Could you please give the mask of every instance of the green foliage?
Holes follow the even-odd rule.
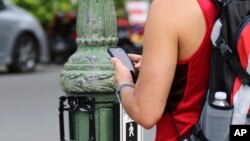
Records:
[[[49,25],[53,18],[53,15],[57,12],[61,11],[62,12],[66,12],[70,11],[75,10],[76,6],[77,5],[72,4],[70,0],[13,0],[11,1],[19,6],[24,8],[29,11],[40,20],[41,23],[45,26]]]
[[[74,10],[76,10],[76,5],[72,4],[72,2],[70,1],[76,1],[78,0],[11,0],[11,1],[19,6],[24,8],[29,11],[35,16],[38,18],[38,19],[45,27],[49,25],[51,22],[53,18],[53,15],[57,12],[66,12]],[[117,14],[117,17],[120,17],[125,16],[124,4],[126,0],[114,0]]]
[[[126,11],[125,13],[124,5],[126,0],[114,0],[115,4],[116,11],[117,17],[122,17],[126,16]]]
[[[126,0],[114,0],[116,8],[118,9],[123,8],[125,1]]]

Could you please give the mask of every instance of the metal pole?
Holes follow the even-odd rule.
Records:
[[[117,35],[116,12],[115,14],[114,0],[78,0],[77,23],[77,33],[78,37],[76,41],[78,47],[76,52],[70,57],[65,65],[60,77],[61,87],[67,96],[89,96],[95,97],[95,103],[101,103],[95,106],[94,112],[90,117],[88,112],[76,111],[70,113],[71,116],[70,121],[72,127],[69,128],[75,133],[70,133],[72,138],[78,141],[83,141],[92,140],[89,138],[90,132],[95,132],[96,138],[93,140],[99,141],[113,141],[113,119],[112,108],[115,95],[114,94],[114,87],[113,68],[106,50],[110,46],[116,46],[118,40]],[[94,126],[95,131],[89,129],[89,127],[93,122],[99,123]],[[92,115],[96,116],[90,122],[89,120]],[[105,103],[107,104],[100,104]]]

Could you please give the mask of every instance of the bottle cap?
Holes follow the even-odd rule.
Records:
[[[227,96],[228,95],[224,92],[219,91],[215,93],[215,99],[222,100],[226,100]]]

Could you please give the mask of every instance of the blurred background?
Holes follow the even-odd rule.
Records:
[[[67,60],[69,56],[73,54],[77,48],[75,41],[77,37],[76,30],[76,20],[77,0],[0,0],[0,94],[1,98],[0,103],[0,141],[55,141],[59,140],[59,131],[58,108],[59,97],[66,94],[60,88],[59,78],[64,64]],[[146,18],[150,2],[149,0],[115,0],[117,19],[117,26],[118,46],[122,47],[129,53],[141,54],[144,28]],[[151,130],[145,130],[144,141],[152,141],[154,138],[154,128]]]

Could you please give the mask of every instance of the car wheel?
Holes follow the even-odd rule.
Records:
[[[9,67],[9,71],[14,72],[29,72],[34,70],[36,65],[38,56],[38,52],[37,43],[33,36],[28,34],[23,34],[16,40],[13,52],[13,62]]]

